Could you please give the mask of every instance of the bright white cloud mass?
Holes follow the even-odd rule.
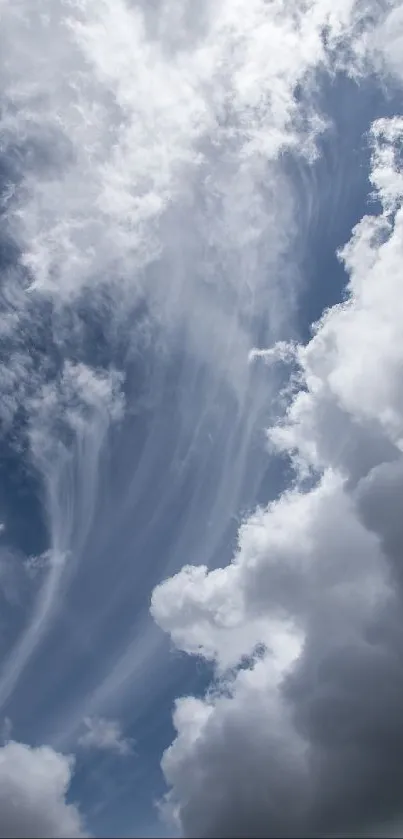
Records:
[[[189,837],[403,836],[402,773],[403,619],[402,525],[403,471],[403,123],[403,2],[395,0],[0,0],[0,601],[0,704],[3,735],[0,750],[0,837],[181,835]]]

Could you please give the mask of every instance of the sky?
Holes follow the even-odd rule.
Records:
[[[399,0],[41,0],[0,0],[0,837],[179,837],[403,837],[402,783],[403,607],[402,530],[403,452],[403,154],[403,2]]]

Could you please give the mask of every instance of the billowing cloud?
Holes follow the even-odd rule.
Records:
[[[33,748],[21,743],[10,741],[0,748],[0,836],[11,839],[48,837],[48,839],[78,839],[89,835],[85,830],[81,816],[75,804],[66,801],[73,770],[73,760],[45,746],[37,748]]]
[[[132,743],[130,739],[124,737],[120,724],[117,720],[88,717],[84,719],[85,732],[79,738],[78,745],[85,749],[91,749],[114,752],[121,756],[126,756],[132,753]]]
[[[400,286],[403,251],[403,183],[401,167],[403,120],[398,117],[373,123],[371,135],[373,147],[372,184],[382,208],[380,213],[363,217],[340,254],[349,276],[346,300],[325,312],[307,345],[296,350],[298,377],[285,418],[268,432],[269,444],[292,457],[296,471],[295,486],[266,509],[259,509],[241,526],[237,551],[230,566],[211,571],[188,567],[154,591],[152,608],[155,618],[181,649],[217,662],[219,680],[204,699],[184,698],[178,701],[174,717],[178,736],[163,757],[163,769],[171,790],[165,803],[187,836],[262,836],[378,835],[393,829],[403,818],[401,799],[403,728],[400,709],[403,686],[402,555],[403,535],[401,509],[403,482],[403,323]]]

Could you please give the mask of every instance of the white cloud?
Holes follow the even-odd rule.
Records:
[[[7,743],[11,740],[12,728],[13,728],[11,719],[9,717],[5,717],[0,727],[1,734],[0,735],[0,739],[3,744]]]
[[[226,375],[235,391],[244,398],[249,380],[247,364],[251,323],[262,314],[259,295],[263,285],[270,300],[265,318],[275,333],[289,308],[296,268],[286,258],[296,233],[292,189],[281,164],[281,155],[290,148],[297,155],[311,156],[325,122],[312,101],[315,71],[334,64],[334,57],[371,27],[367,9],[377,12],[377,3],[310,1],[307,5],[259,0],[208,0],[197,13],[188,2],[151,4],[109,0],[83,2],[4,0],[1,7],[2,154],[7,180],[2,195],[4,231],[20,254],[19,267],[10,269],[1,290],[0,335],[7,336],[6,363],[1,375],[3,421],[10,426],[16,413],[52,379],[47,358],[37,360],[37,324],[43,320],[43,305],[51,300],[58,311],[89,295],[95,310],[104,289],[110,287],[111,322],[144,297],[154,319],[169,327],[184,322],[197,353]],[[77,351],[82,335],[71,335],[60,317],[51,340],[52,348],[68,356],[72,343]]]
[[[95,503],[100,453],[111,421],[120,419],[123,409],[122,376],[115,371],[96,370],[81,363],[75,364],[66,360],[59,375],[50,383],[42,384],[28,402],[29,414],[29,438],[32,457],[44,481],[49,522],[50,549],[39,562],[46,573],[30,618],[4,662],[0,680],[0,705],[4,705],[15,686],[27,662],[41,640],[58,605],[62,587],[73,573],[82,553],[92,521]],[[37,561],[31,564],[31,571],[39,566]]]
[[[402,57],[403,35],[403,9],[400,2],[392,2],[385,16],[381,26],[376,29],[370,39],[370,47],[374,57],[378,64],[379,69],[388,75],[392,74],[398,82],[401,82],[403,75],[403,61]]]
[[[66,800],[71,780],[73,768],[73,760],[45,746],[33,748],[21,743],[11,741],[0,747],[0,836],[6,838],[30,837],[34,839],[41,837],[52,839],[87,837],[80,814],[76,806]]]
[[[296,269],[288,258],[296,229],[293,190],[282,164],[285,151],[310,159],[326,122],[313,102],[317,70],[332,69],[334,60],[373,22],[361,19],[361,3],[312,0],[306,4],[260,0],[207,0],[200,13],[191,3],[162,0],[153,12],[153,4],[120,0],[35,0],[3,0],[1,7],[1,152],[6,181],[1,195],[2,229],[14,254],[0,291],[0,330],[6,361],[0,375],[2,421],[10,429],[20,409],[28,424],[31,450],[46,486],[51,560],[31,621],[7,659],[0,683],[0,704],[9,696],[55,612],[64,573],[73,574],[83,552],[96,500],[99,461],[110,421],[119,413],[119,375],[89,368],[95,341],[86,327],[95,312],[104,316],[107,366],[122,335],[122,322],[144,299],[152,320],[163,327],[164,340],[185,323],[187,347],[202,365],[207,363],[213,393],[223,377],[244,412],[253,373],[247,362],[257,318],[275,339],[292,303]],[[243,430],[249,437],[267,394],[258,392]],[[142,341],[130,321],[134,345]],[[268,303],[262,313],[261,291]],[[71,446],[60,445],[66,435]]]
[[[78,744],[85,749],[103,750],[113,752],[121,756],[126,756],[132,753],[133,747],[131,740],[123,736],[120,723],[116,720],[102,718],[88,717],[83,720],[86,730],[79,738]]]
[[[401,205],[403,194],[403,181],[397,154],[403,138],[403,119],[377,120],[372,129],[374,148],[372,182],[384,207],[382,215],[364,217],[354,230],[350,243],[340,252],[350,276],[349,286],[350,300],[326,313],[317,327],[315,336],[298,355],[308,390],[299,393],[291,404],[285,425],[273,430],[270,435],[275,444],[289,451],[294,448],[316,468],[331,466],[351,471],[354,467],[350,459],[360,445],[369,450],[369,437],[373,438],[375,463],[383,458],[379,449],[392,457],[401,451],[403,439],[403,397],[401,380],[402,350],[402,331],[399,263],[401,258],[403,215]]]
[[[184,0],[172,9],[168,0],[158,4],[158,14],[146,4],[113,0],[79,3],[42,0],[36,4],[10,1],[2,6],[3,97],[6,103],[2,123],[4,152],[18,169],[14,191],[5,208],[8,227],[30,273],[31,288],[56,300],[74,300],[86,287],[94,294],[108,282],[120,292],[115,297],[117,308],[145,295],[155,317],[178,321],[184,314],[200,352],[213,352],[218,365],[227,345],[220,336],[240,318],[232,351],[241,350],[246,314],[255,315],[259,289],[270,271],[271,325],[274,330],[285,297],[284,258],[294,234],[292,193],[277,160],[289,148],[299,155],[312,155],[316,136],[326,124],[311,100],[312,79],[317,69],[330,66],[329,55],[354,39],[362,14],[356,0],[344,0],[335,5],[325,0],[313,0],[303,7],[296,3],[235,0],[206,1],[203,13],[192,10]],[[141,269],[163,258],[163,268],[152,275]],[[184,270],[177,269],[174,255],[179,247]],[[212,296],[211,287],[220,286],[220,296]]]
[[[341,255],[349,274],[348,299],[325,313],[307,346],[297,350],[301,387],[292,398],[284,421],[269,432],[271,444],[293,456],[297,471],[295,488],[249,518],[240,528],[238,549],[230,566],[211,571],[188,567],[154,591],[152,614],[182,650],[214,660],[219,672],[251,652],[260,639],[268,650],[242,669],[225,674],[204,700],[180,699],[174,718],[178,736],[163,757],[163,769],[171,790],[165,803],[187,836],[256,836],[369,835],[394,829],[402,815],[400,790],[403,780],[400,755],[403,736],[400,707],[403,685],[401,612],[403,595],[401,502],[403,485],[403,319],[401,285],[403,250],[403,183],[399,156],[403,137],[402,119],[378,120],[372,127],[373,153],[372,183],[384,208],[379,216],[364,216]],[[293,632],[294,644],[284,656],[276,623]]]
[[[130,3],[123,0],[1,0],[1,149],[9,181],[2,196],[3,228],[18,253],[19,267],[9,271],[2,284],[0,333],[7,350],[1,376],[1,418],[9,428],[21,407],[28,415],[29,441],[46,486],[51,548],[44,581],[30,621],[5,662],[0,683],[0,703],[7,700],[60,603],[61,584],[72,577],[83,554],[96,500],[99,460],[110,421],[121,414],[120,375],[90,368],[85,361],[86,327],[76,327],[74,305],[98,311],[108,286],[108,329],[119,334],[122,316],[144,297],[153,318],[168,330],[185,323],[191,346],[202,364],[208,361],[213,395],[222,374],[245,410],[252,373],[247,363],[255,319],[262,316],[262,289],[267,302],[264,325],[275,339],[291,296],[295,270],[286,260],[295,235],[293,193],[281,162],[286,151],[311,158],[325,121],[312,100],[316,72],[354,55],[354,70],[374,24],[362,13],[380,11],[378,2],[311,0],[303,4],[279,0],[208,0],[196,14],[188,2]],[[310,588],[304,608],[290,608],[296,583],[293,569],[275,579],[280,607],[268,622],[264,604],[269,588],[264,560],[268,549],[273,552],[275,572],[282,556],[291,562],[294,552],[293,533],[284,534],[284,520],[293,515],[298,538],[307,539],[318,515],[339,508],[360,557],[368,546],[372,579],[384,585],[376,560],[376,540],[356,522],[339,480],[329,473],[314,493],[303,498],[293,493],[269,511],[262,511],[243,529],[235,570],[188,572],[154,595],[154,610],[159,620],[188,652],[200,650],[224,670],[263,641],[272,652],[247,675],[238,674],[230,690],[255,691],[257,677],[277,685],[309,635]],[[351,429],[347,389],[344,408],[325,402],[316,411],[295,401],[286,427],[277,430],[276,444],[295,449],[316,468],[338,468],[327,453],[335,448],[340,423]],[[394,452],[391,429],[397,417],[384,414],[385,442],[369,422],[366,437]],[[305,587],[304,567],[310,555],[298,544],[298,586]],[[356,597],[365,615],[372,595],[371,582]],[[258,393],[245,433],[246,439],[263,402]],[[254,589],[247,567],[256,563],[262,586]],[[366,391],[361,408],[369,414],[377,408]],[[270,522],[276,527],[277,541],[261,537]],[[321,552],[327,537],[320,531],[312,551]],[[289,732],[288,716],[281,707],[274,711]],[[355,454],[359,478],[362,458],[349,448],[346,468]],[[388,409],[387,384],[380,373],[383,401]],[[389,210],[393,209],[390,183],[384,180]],[[301,352],[309,389],[313,375]],[[186,703],[178,717],[178,728],[185,726]],[[344,551],[343,533],[335,533],[337,547]],[[357,242],[364,244],[366,224],[357,233]],[[350,613],[344,631],[353,632]],[[108,364],[116,348],[111,338]],[[329,568],[333,575],[334,556],[330,551]],[[323,440],[314,430],[323,423]],[[354,248],[345,261],[358,259]],[[173,761],[180,768],[180,749]]]
[[[249,359],[251,363],[261,358],[266,364],[273,364],[277,362],[291,362],[295,361],[297,352],[297,347],[293,342],[277,341],[273,347],[265,349],[253,349],[249,354]]]

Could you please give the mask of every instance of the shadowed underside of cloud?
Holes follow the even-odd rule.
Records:
[[[154,591],[152,610],[157,620],[181,649],[216,662],[218,681],[204,699],[180,698],[173,716],[178,736],[163,758],[163,770],[171,789],[165,805],[188,836],[252,836],[388,835],[403,818],[402,790],[403,594],[402,554],[403,440],[403,316],[401,287],[403,250],[403,177],[402,168],[403,118],[375,121],[371,133],[373,152],[371,181],[383,211],[363,217],[340,254],[349,275],[347,300],[325,312],[306,347],[289,349],[298,361],[293,393],[284,419],[268,431],[269,445],[289,454],[295,466],[295,486],[267,508],[258,510],[240,528],[238,549],[230,566],[210,571],[189,566]]]

